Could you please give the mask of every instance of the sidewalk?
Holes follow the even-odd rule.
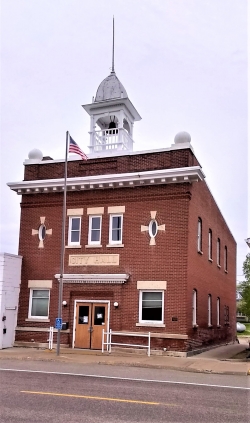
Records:
[[[58,357],[55,350],[16,347],[0,350],[0,365],[1,367],[1,360],[49,361],[65,362],[91,364],[102,364],[122,366],[157,368],[194,372],[246,375],[250,372],[250,362],[242,361],[238,361],[230,358],[245,350],[248,346],[247,341],[241,340],[239,344],[230,344],[221,346],[191,357],[185,358],[180,357],[162,356],[153,355],[149,358],[146,353],[138,354],[115,352],[102,354],[101,351],[80,350],[65,348],[61,348],[60,353]]]

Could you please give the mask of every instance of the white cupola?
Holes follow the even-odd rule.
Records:
[[[89,146],[90,154],[107,155],[115,154],[119,151],[133,151],[133,126],[135,121],[141,120],[141,117],[129,99],[126,90],[116,75],[114,68],[114,18],[113,21],[113,39],[112,62],[112,69],[110,75],[103,80],[99,86],[91,104],[87,104],[82,106],[90,116],[90,144]]]

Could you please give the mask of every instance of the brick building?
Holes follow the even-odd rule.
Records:
[[[93,102],[83,106],[90,116],[90,151],[87,162],[74,155],[68,159],[66,238],[63,284],[63,315],[64,328],[61,332],[61,343],[70,347],[101,349],[102,329],[133,333],[150,332],[153,349],[169,352],[188,352],[212,345],[230,341],[235,337],[235,317],[236,243],[204,179],[204,174],[192,148],[190,135],[184,132],[176,135],[174,142],[168,149],[133,152],[133,127],[135,122],[141,119],[112,68],[112,73],[100,84]],[[27,345],[46,344],[48,337],[47,328],[54,324],[58,311],[58,299],[63,203],[64,170],[65,160],[55,160],[43,156],[39,150],[32,150],[24,164],[24,181],[8,184],[11,189],[22,195],[19,253],[23,258],[22,273],[16,341]],[[128,335],[125,340],[121,337],[120,342],[129,342]],[[134,338],[130,342],[140,342]]]

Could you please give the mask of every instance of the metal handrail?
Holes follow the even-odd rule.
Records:
[[[149,357],[150,355],[151,341],[151,334],[150,332],[146,333],[142,333],[134,332],[135,333],[129,332],[123,332],[113,331],[110,329],[111,330],[106,332],[103,328],[102,335],[102,353],[104,353],[104,348],[105,344],[107,347],[107,351],[111,354],[111,345],[127,346],[143,348],[147,348],[147,353]],[[115,336],[126,336],[143,337],[147,337],[148,339],[148,345],[134,344],[126,343],[122,343],[112,342],[112,335]],[[107,342],[105,342],[105,334],[107,337]]]

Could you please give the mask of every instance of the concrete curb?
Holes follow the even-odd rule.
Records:
[[[188,372],[210,374],[217,374],[246,376],[250,374],[250,362],[237,362],[234,360],[230,360],[224,359],[220,360],[213,358],[193,358],[163,357],[151,356],[153,357],[131,355],[122,357],[116,355],[88,354],[70,354],[69,351],[62,351],[59,357],[55,355],[55,351],[43,350],[37,350],[25,349],[25,351],[16,351],[10,350],[3,352],[0,351],[0,361],[7,361],[14,360],[23,361],[58,362],[71,364],[94,364],[112,366],[134,367],[172,370],[184,372]]]

